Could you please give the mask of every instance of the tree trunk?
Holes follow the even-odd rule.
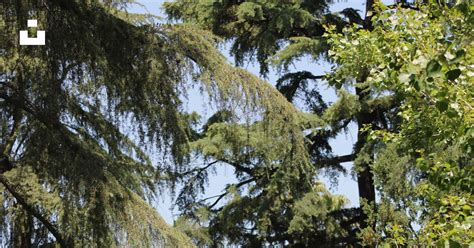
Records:
[[[368,133],[363,131],[364,126],[367,125],[373,124],[376,118],[376,114],[371,112],[366,103],[370,95],[367,87],[356,86],[356,94],[359,98],[359,102],[361,103],[361,110],[357,116],[356,119],[358,127],[357,142],[355,146],[355,153],[357,158],[361,153],[368,153],[371,159],[373,159],[372,149],[369,144],[367,144]],[[357,176],[359,195],[359,200],[364,200],[369,204],[375,204],[375,189],[373,175],[370,166],[370,162],[365,160],[358,160],[356,165],[357,167]],[[366,15],[364,21],[364,28],[367,30],[372,30],[373,26],[372,26],[373,6],[376,0],[366,0]],[[368,216],[364,213],[362,213],[362,220],[359,225],[361,229],[368,227]],[[368,70],[357,79],[357,83],[364,83],[369,75]],[[375,223],[372,223],[371,227],[375,228]]]
[[[356,93],[359,97],[362,107],[361,111],[356,118],[358,126],[357,142],[355,146],[355,153],[358,157],[362,153],[368,153],[372,159],[372,149],[368,143],[367,145],[368,132],[362,130],[365,125],[369,125],[373,123],[375,118],[374,113],[370,113],[370,109],[368,107],[364,106],[364,102],[366,102],[368,93],[364,92],[365,88],[356,88]],[[359,194],[359,198],[365,200],[369,204],[375,203],[375,189],[373,177],[369,162],[364,160],[358,160],[356,165],[357,167],[357,178]],[[363,220],[360,224],[361,228],[367,227],[367,216],[363,213]]]
[[[28,248],[32,247],[32,245],[31,241],[32,235],[33,219],[31,215],[22,209],[18,210],[23,212],[17,217],[17,221],[14,226],[13,235],[12,239],[13,237],[14,242],[13,243],[15,247],[22,248]]]

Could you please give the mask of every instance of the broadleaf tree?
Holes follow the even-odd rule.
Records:
[[[421,243],[431,246],[446,247],[468,247],[473,244],[473,169],[474,157],[472,152],[473,138],[472,134],[474,105],[473,30],[472,4],[468,1],[453,4],[428,3],[411,9],[399,9],[394,12],[382,4],[376,7],[377,15],[373,18],[374,28],[371,32],[354,27],[348,28],[343,35],[331,30],[328,35],[333,48],[332,53],[338,66],[331,77],[334,82],[352,83],[351,79],[362,70],[371,71],[365,83],[382,94],[396,95],[400,106],[397,112],[400,123],[396,131],[384,129],[368,129],[369,139],[376,143],[375,161],[372,165],[375,177],[375,184],[380,194],[380,202],[370,218],[374,225],[362,231],[364,245],[407,246],[413,247]]]

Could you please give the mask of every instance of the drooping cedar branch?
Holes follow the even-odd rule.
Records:
[[[57,229],[53,223],[52,223],[37,210],[26,201],[21,194],[16,191],[14,187],[10,184],[5,176],[0,175],[0,182],[16,200],[23,208],[26,211],[40,221],[48,230],[55,238],[58,243],[59,243],[61,247],[67,247],[67,244],[64,238]]]

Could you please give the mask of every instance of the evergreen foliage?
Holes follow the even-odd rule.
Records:
[[[1,108],[0,133],[1,163],[0,234],[2,245],[13,247],[190,247],[195,246],[188,237],[177,229],[168,226],[151,206],[152,199],[158,196],[160,187],[172,178],[168,172],[185,170],[189,160],[189,142],[195,135],[191,129],[193,116],[182,112],[182,100],[186,95],[186,89],[195,83],[208,94],[219,109],[232,108],[233,112],[254,113],[253,118],[264,116],[266,125],[278,127],[272,123],[286,123],[279,126],[278,134],[269,131],[270,136],[279,136],[289,144],[303,143],[296,121],[298,115],[291,104],[268,84],[240,69],[233,68],[216,49],[216,37],[191,25],[157,25],[153,16],[128,14],[124,10],[129,1],[45,1],[7,1],[1,4],[1,13],[0,104]],[[38,19],[39,29],[46,30],[46,46],[19,46],[17,31],[26,29],[27,19]],[[300,157],[305,157],[304,149],[299,148]]]
[[[329,140],[345,129],[362,107],[357,97],[344,90],[339,91],[340,100],[329,108],[315,87],[310,86],[324,77],[301,71],[284,75],[277,83],[277,88],[292,103],[301,98],[310,112],[303,115],[299,132],[305,134],[304,146],[300,148],[308,153],[309,163],[304,171],[298,170],[304,162],[295,156],[296,149],[290,145],[277,148],[281,140],[280,136],[273,136],[257,131],[263,123],[253,122],[237,125],[216,122],[210,129],[206,124],[194,150],[210,163],[190,174],[186,173],[182,180],[187,183],[176,201],[194,224],[203,222],[193,213],[203,210],[189,208],[189,204],[193,203],[208,210],[209,225],[204,226],[211,234],[215,241],[254,246],[262,246],[266,244],[280,244],[309,246],[317,242],[328,247],[348,245],[355,242],[355,235],[363,214],[357,209],[342,209],[346,202],[341,196],[331,196],[316,180],[319,169],[325,168],[331,171],[345,171],[339,163],[353,160],[354,155],[333,156]],[[340,13],[331,14],[327,12],[328,3],[324,1],[177,1],[164,4],[170,17],[197,24],[234,43],[231,51],[239,65],[255,54],[264,75],[268,70],[269,62],[279,64],[284,71],[291,62],[308,53],[315,59],[326,57],[329,48],[324,32],[324,24],[334,24],[342,29],[344,25],[363,21],[353,9],[347,9]],[[216,196],[217,201],[196,198],[203,190],[210,170],[217,165],[226,165],[234,167],[239,183],[229,186],[222,195]],[[326,202],[327,206],[323,207],[316,204],[303,207],[309,202]],[[228,202],[219,208],[221,200],[228,195]],[[299,219],[313,215],[304,225]],[[334,226],[326,230],[323,223]],[[371,105],[378,105],[373,100]]]
[[[417,247],[421,246],[468,247],[473,245],[474,87],[472,1],[396,1],[397,5],[385,6],[373,0],[366,1],[366,16],[362,18],[354,8],[329,14],[330,1],[291,0],[281,1],[178,0],[164,5],[170,18],[185,22],[180,24],[156,24],[157,16],[126,13],[127,0],[48,1],[8,0],[1,5],[0,33],[0,190],[0,245],[10,247],[212,247],[231,245],[250,247],[279,245],[286,247]],[[347,209],[348,201],[344,196],[331,194],[317,178],[323,170],[333,176],[344,171],[343,162],[354,162],[353,171],[358,183],[361,206]],[[261,74],[265,77],[271,65],[283,72],[274,87],[242,69],[231,66],[215,47],[226,41],[232,41],[232,51],[238,66],[255,59],[261,66]],[[176,203],[182,214],[170,228],[151,205],[165,186],[175,190],[178,184]],[[186,113],[182,105],[190,87],[197,87],[217,111],[203,124],[198,113]],[[218,166],[228,166],[234,170],[237,182],[226,186],[221,194],[202,199],[210,178]],[[32,18],[39,20],[39,28],[47,32],[46,46],[19,46],[18,34]],[[337,156],[331,151],[330,140],[346,131],[350,123],[357,124],[357,140],[351,154]],[[322,59],[335,63],[329,75],[314,75],[307,71],[289,71],[292,62],[308,55],[315,62]],[[325,102],[317,86],[324,81],[337,92],[338,100],[333,103]]]
[[[273,65],[287,73],[278,80],[276,87],[291,103],[301,99],[309,113],[303,115],[310,121],[302,122],[301,130],[305,135],[305,147],[310,157],[310,181],[299,178],[294,187],[291,178],[302,176],[296,172],[286,171],[288,157],[292,158],[292,149],[277,150],[273,147],[280,139],[253,131],[262,123],[229,124],[223,119],[211,126],[206,125],[193,148],[211,163],[183,177],[188,184],[178,197],[187,221],[201,227],[216,241],[247,246],[261,246],[277,244],[293,247],[309,247],[317,243],[320,247],[375,246],[401,246],[436,245],[467,246],[472,238],[472,125],[472,21],[470,1],[422,2],[397,1],[396,5],[382,7],[374,1],[366,1],[366,17],[362,19],[354,9],[347,9],[337,13],[327,13],[329,1],[193,1],[179,0],[164,5],[171,18],[197,24],[234,43],[231,50],[238,65],[255,59],[260,63],[263,76],[268,72],[268,66]],[[321,168],[341,170],[340,162],[353,161],[358,183],[361,207],[345,210],[345,199],[327,193],[316,180]],[[215,201],[197,200],[206,183],[208,170],[221,163],[234,167],[239,183],[231,185]],[[315,59],[328,59],[338,65],[329,76],[317,76],[305,71],[288,72],[288,65],[306,54]],[[328,141],[345,130],[351,121],[357,124],[358,132],[353,154],[334,156]],[[338,91],[339,100],[332,104],[324,103],[316,87],[309,85],[324,79]],[[263,175],[259,171],[262,166],[274,168]],[[188,203],[195,203],[197,209],[188,208]],[[375,189],[382,195],[376,202]],[[228,196],[228,202],[219,202]],[[281,176],[291,174],[290,179]]]
[[[294,43],[294,51],[301,52],[301,46],[310,49],[316,54],[324,54],[328,48],[322,37],[324,33],[323,23],[336,23],[341,27],[347,22],[360,21],[360,17],[354,9],[347,9],[338,15],[327,14],[328,7],[331,2],[326,0],[318,1],[305,0],[297,1],[276,1],[272,0],[254,1],[197,1],[180,0],[164,3],[165,10],[171,18],[182,20],[195,23],[210,30],[217,35],[233,42],[231,53],[235,56],[237,65],[241,65],[248,59],[255,59],[260,63],[262,75],[268,73],[268,59],[285,46],[288,41]],[[318,38],[316,41],[308,38]],[[314,42],[309,45],[306,41]],[[287,54],[292,58],[294,55]]]

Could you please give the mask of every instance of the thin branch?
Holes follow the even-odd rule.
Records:
[[[180,173],[179,176],[183,177],[187,175],[191,174],[195,172],[199,172],[197,173],[199,174],[204,171],[206,170],[213,165],[222,161],[217,160],[215,161],[214,161],[210,163],[203,167],[195,168],[191,170],[187,171],[183,173]]]
[[[417,7],[407,3],[400,3],[402,4],[397,4],[387,5],[388,8],[392,9],[396,9],[400,8],[405,9],[410,9],[418,11],[420,11],[420,8]]]
[[[216,205],[217,205],[220,200],[229,193],[227,192],[223,194],[222,194],[218,197],[214,203],[209,206],[209,209],[211,209]]]
[[[230,193],[231,192],[227,191],[220,195],[219,195],[204,199],[203,201],[206,200],[211,199],[217,197],[216,201],[207,208],[211,209],[217,205],[221,199]],[[250,178],[250,179],[243,181],[235,185],[238,189],[239,188],[245,185],[254,181],[255,181],[255,178]]]
[[[309,76],[308,79],[316,80],[325,79],[326,79],[326,75],[311,75],[313,76]]]

